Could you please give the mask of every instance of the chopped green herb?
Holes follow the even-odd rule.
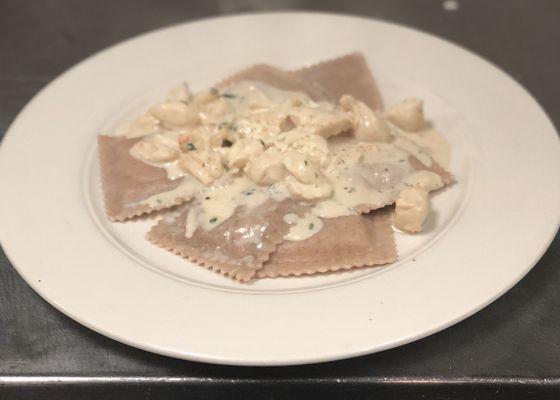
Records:
[[[210,198],[211,197],[207,196],[206,195],[205,200],[210,200]]]
[[[314,223],[310,223],[309,226],[309,230],[313,230],[314,228]]]
[[[307,166],[308,165],[308,161],[306,160],[304,160],[304,164]]]
[[[210,93],[213,95],[218,95],[219,93],[218,89],[213,87],[210,89]]]
[[[210,219],[209,222],[211,223],[215,223],[217,221],[217,217],[214,217]]]
[[[221,95],[223,96],[221,97],[232,99],[238,97],[234,94],[229,93],[225,93]]]
[[[226,139],[225,138],[222,142],[222,147],[230,147],[234,144],[232,142]]]
[[[261,139],[259,139],[259,140],[263,147],[266,147],[264,141]]]
[[[188,151],[191,151],[196,150],[196,146],[192,143],[190,143],[190,142],[186,144],[186,147]]]
[[[355,192],[355,188],[353,187],[351,187],[348,192],[348,193],[352,193]]]
[[[218,125],[218,129],[227,129],[231,131],[235,131],[237,130],[237,126],[232,122],[223,122]]]
[[[230,170],[230,168],[226,166],[224,168],[226,172],[229,172]]]
[[[161,204],[162,202],[162,200],[160,199],[156,199],[156,202]]]

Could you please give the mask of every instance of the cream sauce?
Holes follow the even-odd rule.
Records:
[[[426,151],[418,146],[399,132],[395,134],[394,139],[392,143],[394,146],[405,151],[420,161],[424,166],[428,167],[432,167],[432,160]]]
[[[209,230],[231,217],[236,208],[244,206],[250,208],[256,207],[264,203],[269,197],[266,188],[258,186],[247,178],[243,176],[238,178],[229,179],[220,184],[211,187],[204,191],[204,197],[201,203],[201,215],[209,216],[209,219],[203,218],[201,225],[205,230]]]
[[[304,240],[319,231],[323,225],[321,218],[331,218],[355,214],[364,206],[373,209],[394,203],[399,193],[407,187],[418,186],[430,191],[441,187],[443,183],[438,175],[428,171],[415,172],[408,160],[412,155],[429,168],[432,164],[432,158],[445,168],[449,161],[449,146],[440,134],[431,128],[416,132],[404,132],[388,121],[384,121],[389,127],[389,135],[384,142],[361,142],[347,131],[353,115],[330,103],[314,102],[305,94],[280,90],[260,83],[244,81],[233,85],[218,93],[216,89],[190,97],[186,104],[199,114],[197,126],[187,127],[164,128],[157,124],[158,131],[147,136],[133,147],[130,155],[151,165],[166,169],[169,179],[183,179],[180,185],[172,191],[153,196],[140,203],[153,205],[169,203],[177,197],[194,197],[187,216],[186,236],[191,237],[197,229],[211,230],[230,218],[238,207],[255,208],[269,199],[280,200],[291,197],[310,205],[311,209],[301,218],[294,214],[286,214],[283,219],[291,226],[285,240]],[[190,168],[213,168],[207,175],[216,180],[205,186],[186,172],[184,165],[188,160]],[[251,232],[245,240],[258,240],[257,232]],[[153,124],[151,119],[145,118],[146,125]],[[225,141],[231,142],[229,146],[221,146]]]
[[[169,191],[159,193],[137,202],[132,203],[129,205],[147,205],[153,208],[161,209],[170,207],[177,204],[177,199],[189,200],[199,194],[204,187],[195,179],[189,176],[184,176],[177,187]]]
[[[432,128],[426,128],[417,132],[409,132],[401,131],[402,135],[419,146],[441,166],[448,169],[451,157],[451,150],[449,144],[443,135],[442,135],[436,130]]]
[[[288,214],[284,215],[283,220],[290,226],[290,230],[284,237],[285,240],[294,241],[302,241],[307,239],[322,229],[323,225],[323,221],[315,215],[307,211],[303,217],[300,217],[296,214]]]
[[[328,199],[320,202],[314,206],[311,210],[312,213],[317,216],[323,218],[333,218],[350,215],[355,215],[358,213],[354,209],[332,199]]]
[[[270,196],[266,187],[260,187],[244,176],[239,177],[228,177],[220,182],[202,191],[199,201],[192,206],[189,213],[191,228],[187,230],[187,237],[191,237],[197,227],[202,227],[206,232],[219,225],[231,217],[236,209],[240,207],[254,208],[264,203]]]
[[[181,151],[177,141],[179,134],[171,131],[163,133],[159,132],[145,136],[142,140],[132,147],[129,153],[132,157],[152,166],[163,168],[166,170],[168,179],[173,180],[178,179],[187,175],[183,169],[179,165],[179,160]]]

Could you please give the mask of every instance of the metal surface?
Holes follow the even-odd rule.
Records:
[[[513,398],[560,398],[560,240],[558,236],[532,272],[510,291],[487,308],[453,327],[415,343],[374,355],[325,364],[283,368],[241,368],[207,365],[166,358],[122,345],[87,329],[53,309],[23,282],[0,251],[0,398],[147,398],[250,398],[277,398],[308,397],[311,393],[346,398]],[[4,134],[16,114],[33,95],[53,78],[78,61],[107,46],[140,33],[170,24],[231,12],[280,9],[324,10],[364,15],[401,23],[439,35],[464,46],[491,60],[518,80],[534,95],[551,117],[556,126],[560,127],[560,47],[560,1],[399,1],[353,2],[344,6],[334,1],[209,1],[205,2],[129,0],[125,1],[86,1],[56,0],[30,1],[0,0],[0,135]]]

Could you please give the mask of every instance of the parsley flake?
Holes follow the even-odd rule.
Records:
[[[234,94],[229,93],[226,93],[222,94],[222,97],[230,99],[232,99],[238,97]]]
[[[309,230],[313,230],[314,228],[314,223],[310,223],[309,226]]]
[[[209,222],[211,223],[215,223],[217,221],[217,217],[214,217],[210,219]]]
[[[190,143],[190,142],[186,144],[186,147],[188,151],[191,151],[196,150],[196,146],[192,143]]]
[[[213,95],[218,95],[219,93],[218,89],[214,87],[213,86],[210,90],[210,93]]]
[[[223,122],[218,125],[218,129],[226,129],[231,131],[235,131],[237,130],[237,126],[232,122]]]

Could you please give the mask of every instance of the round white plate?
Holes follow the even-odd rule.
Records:
[[[81,323],[109,337],[146,350],[184,359],[236,365],[287,365],[332,360],[379,351],[424,337],[463,319],[490,303],[520,280],[540,258],[557,230],[560,202],[560,145],[552,124],[532,97],[507,75],[479,57],[441,39],[400,26],[355,17],[302,13],[278,13],[209,19],[153,32],[114,46],[82,62],[51,83],[26,106],[11,127],[0,149],[0,240],[7,254],[23,278],[52,305]],[[424,97],[428,119],[447,136],[454,152],[451,170],[459,182],[433,197],[433,211],[425,232],[416,236],[397,235],[400,260],[391,266],[314,277],[264,280],[242,285],[189,263],[146,242],[142,236],[152,221],[146,220],[113,225],[104,218],[98,180],[95,137],[159,99],[165,90],[184,79],[195,89],[206,87],[252,62],[266,62],[290,69],[354,51],[364,52],[387,104],[411,94]]]

